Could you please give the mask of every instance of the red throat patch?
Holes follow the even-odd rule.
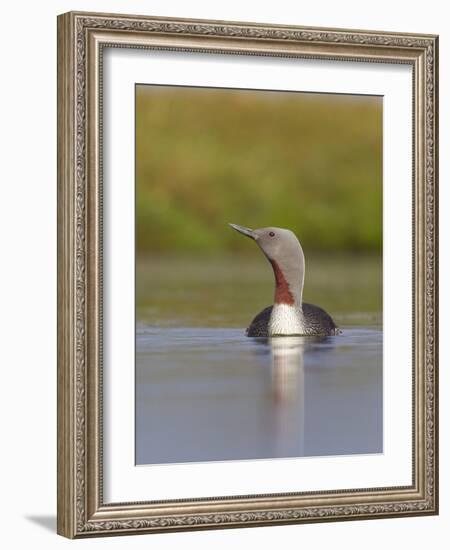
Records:
[[[283,304],[294,305],[294,297],[290,290],[289,286],[283,273],[276,261],[269,259],[274,271],[276,287],[275,290],[275,296],[274,300],[276,304]]]

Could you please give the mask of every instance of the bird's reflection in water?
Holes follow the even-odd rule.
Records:
[[[279,455],[290,448],[295,455],[302,456],[306,455],[305,441],[305,354],[324,348],[316,344],[329,339],[321,337],[285,336],[271,338],[267,341],[271,349],[271,381],[273,417],[276,430],[275,453]],[[296,434],[295,440],[292,435]]]
[[[272,387],[273,399],[275,403],[283,403],[303,396],[304,392],[304,363],[305,339],[299,336],[288,336],[272,338],[269,341],[271,347],[272,363]]]
[[[305,423],[305,405],[304,398],[305,388],[304,355],[306,342],[303,337],[273,337],[269,341],[271,349],[271,381],[273,409],[273,419],[275,426],[275,454],[279,455],[288,448],[294,448],[298,456],[304,455]],[[293,434],[297,435],[293,439]]]

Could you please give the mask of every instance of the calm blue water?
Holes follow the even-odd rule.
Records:
[[[202,328],[166,328],[138,325],[136,337],[136,464],[173,463],[290,457],[382,453],[382,331],[377,328],[347,328],[342,335],[320,339],[308,337],[285,337],[268,340],[247,338],[242,329]]]

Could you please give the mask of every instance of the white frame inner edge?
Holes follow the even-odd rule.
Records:
[[[129,48],[104,48],[103,68],[104,252],[104,343],[103,390],[104,442],[103,487],[105,503],[346,489],[404,486],[412,484],[412,124],[412,67],[401,64],[319,60],[145,50]],[[306,91],[311,92],[383,95],[383,421],[384,453],[364,455],[252,460],[135,466],[135,371],[135,181],[135,83]]]

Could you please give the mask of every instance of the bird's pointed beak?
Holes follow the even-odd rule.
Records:
[[[229,223],[230,226],[237,231],[255,240],[256,240],[257,236],[255,232],[252,230],[248,228],[244,227],[231,223]]]

